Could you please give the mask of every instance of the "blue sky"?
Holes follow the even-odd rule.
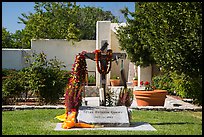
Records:
[[[25,13],[28,15],[29,12],[34,13],[34,2],[2,2],[2,26],[8,29],[6,30],[12,33],[15,33],[16,30],[20,30],[24,28],[26,26],[23,24],[16,23],[19,21],[18,17],[22,17],[21,14],[21,13]],[[113,15],[118,16],[119,16],[120,21],[126,22],[123,16],[120,12],[120,9],[122,9],[127,6],[130,11],[134,11],[134,2],[77,2],[77,5],[80,5],[81,7],[86,6],[90,6],[99,7],[106,11],[111,11]]]

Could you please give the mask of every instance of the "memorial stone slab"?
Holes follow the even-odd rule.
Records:
[[[118,127],[128,127],[130,124],[128,115],[128,111],[127,107],[123,106],[116,106],[112,107],[98,106],[94,107],[86,106],[81,106],[79,109],[77,119],[80,123],[81,122],[92,124],[99,124],[104,126],[105,127],[115,126]]]

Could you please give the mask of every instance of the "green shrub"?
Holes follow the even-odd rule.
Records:
[[[153,76],[152,81],[152,85],[156,87],[156,89],[158,89],[167,90],[169,94],[174,94],[174,90],[175,90],[173,81],[169,74],[167,73],[163,73],[165,74],[157,75],[158,76]]]
[[[51,68],[46,68],[46,73],[44,75],[45,80],[44,83],[45,85],[40,92],[40,97],[46,99],[43,101],[47,104],[55,104],[59,99],[61,97],[64,95],[64,89],[67,83],[68,83],[68,78],[66,77],[70,77],[63,74],[65,73],[63,71],[59,71]]]
[[[2,69],[2,77],[12,76],[10,75],[17,73],[18,71],[14,69]]]
[[[5,104],[10,104],[10,102],[15,103],[17,97],[23,97],[20,95],[24,94],[27,96],[28,92],[31,92],[31,94],[36,95],[41,103],[50,104],[56,104],[59,99],[59,98],[63,96],[65,87],[68,82],[68,78],[70,77],[70,73],[69,72],[65,70],[61,70],[61,68],[65,67],[62,62],[61,62],[55,58],[53,59],[48,60],[47,61],[46,56],[43,52],[39,54],[34,53],[30,56],[27,57],[27,61],[29,61],[28,59],[32,60],[32,64],[30,61],[30,66],[22,69],[23,70],[18,71],[6,69],[3,69],[2,73],[5,78],[3,79],[2,88],[2,103]]]
[[[29,58],[31,57],[32,62],[29,67],[25,68],[22,70],[25,74],[25,81],[27,84],[27,89],[31,90],[38,97],[40,102],[42,103],[49,104],[56,104],[59,99],[59,97],[63,96],[64,92],[64,89],[66,85],[68,80],[69,74],[65,73],[66,72],[60,69],[66,66],[62,62],[55,58],[53,59],[48,60],[46,59],[46,55],[42,52],[39,54],[33,53],[33,55],[28,57]]]
[[[16,98],[18,97],[22,97],[19,95],[25,91],[24,86],[24,81],[22,79],[22,75],[18,72],[19,73],[14,73],[9,75],[9,77],[2,81],[2,104],[14,104],[16,102]]]
[[[172,73],[171,76],[175,85],[175,88],[177,95],[181,96],[183,98],[191,98],[195,101],[192,102],[196,104],[202,105],[202,76],[200,79],[199,77],[197,78],[191,77],[187,75],[186,76],[183,72],[181,75],[175,74],[177,73]]]
[[[90,75],[89,77],[88,75],[88,83],[92,84],[96,82],[95,77],[94,75]]]

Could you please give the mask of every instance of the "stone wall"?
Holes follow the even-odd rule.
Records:
[[[61,61],[62,61],[65,63],[66,67],[65,69],[71,71],[71,69],[75,59],[75,56],[83,51],[92,52],[95,50],[95,45],[96,41],[94,40],[82,40],[78,42],[69,41],[62,39],[44,39],[40,40],[32,40],[31,43],[31,47],[32,51],[39,53],[43,51],[47,56],[47,59],[50,59],[55,57]],[[95,62],[88,59],[85,61],[87,62],[87,66],[89,71],[95,71]]]
[[[25,63],[25,56],[31,53],[31,49],[11,49],[3,48],[2,51],[2,68],[5,69],[14,69],[19,70],[27,66],[28,64]]]

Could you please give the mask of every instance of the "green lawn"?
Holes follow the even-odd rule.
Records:
[[[147,122],[151,124],[157,131],[108,131],[104,130],[82,131],[54,131],[56,124],[60,122],[56,119],[54,119],[55,116],[60,115],[64,113],[64,109],[36,109],[32,110],[28,110],[8,111],[2,111],[2,135],[12,135],[16,134],[21,135],[68,135],[72,134],[77,135],[119,135],[125,134],[132,135],[202,135],[202,112],[194,112],[186,111],[176,112],[156,111],[134,110],[132,113],[132,122]]]

